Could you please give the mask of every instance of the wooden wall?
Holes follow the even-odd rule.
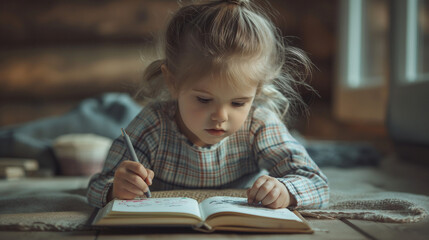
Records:
[[[0,0],[0,91],[0,126],[22,123],[40,118],[61,114],[67,111],[84,98],[98,95],[105,92],[116,91],[132,93],[133,87],[139,79],[146,64],[153,59],[154,51],[152,45],[154,37],[165,24],[171,11],[178,7],[176,0],[148,0],[144,1],[130,0],[117,1],[111,0],[88,1],[44,0],[33,1],[16,0],[12,1]],[[272,7],[278,11],[276,23],[292,45],[302,48],[307,52],[316,66],[311,83],[321,96],[316,101],[330,102],[334,75],[334,58],[336,53],[337,1],[300,0],[271,0]],[[302,92],[309,99],[312,95]]]

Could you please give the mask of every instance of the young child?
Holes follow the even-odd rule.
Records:
[[[300,98],[293,85],[307,76],[296,69],[303,66],[305,71],[311,67],[308,59],[297,49],[285,46],[280,34],[263,11],[248,0],[220,0],[194,3],[178,10],[170,21],[166,33],[164,59],[153,62],[145,71],[143,84],[138,95],[153,99],[136,117],[126,129],[141,163],[131,161],[122,137],[117,138],[112,145],[102,172],[92,177],[87,193],[88,201],[92,206],[101,207],[113,198],[130,199],[143,195],[148,189],[155,190],[221,188],[243,187],[249,179],[247,194],[249,203],[259,203],[270,208],[318,208],[328,205],[329,191],[326,177],[308,155],[305,149],[290,134],[282,121],[290,104]],[[264,175],[257,175],[266,170]]]

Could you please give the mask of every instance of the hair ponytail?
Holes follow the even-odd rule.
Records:
[[[135,99],[145,99],[143,100],[152,99],[169,99],[168,94],[162,74],[161,67],[165,62],[165,60],[161,59],[160,60],[156,60],[147,66],[143,74],[142,80],[135,95]]]

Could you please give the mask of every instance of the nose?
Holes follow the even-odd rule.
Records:
[[[213,112],[211,115],[211,119],[220,123],[224,122],[228,120],[228,115],[227,111],[225,107],[217,107]]]

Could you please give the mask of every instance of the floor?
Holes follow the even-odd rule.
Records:
[[[216,232],[209,234],[197,232],[190,229],[165,228],[151,229],[104,231],[57,232],[34,232],[0,231],[0,239],[4,240],[51,239],[79,239],[90,240],[124,239],[128,240],[139,239],[224,239],[263,239],[267,240],[274,239],[320,239],[324,240],[373,239],[381,240],[402,239],[426,239],[429,234],[429,218],[416,223],[384,223],[368,221],[344,219],[333,219],[331,220],[306,218],[314,230],[314,234],[269,234],[221,233]],[[372,183],[377,186],[382,186],[384,190],[392,191],[407,192],[417,194],[429,195],[429,188],[426,186],[429,181],[429,176],[426,169],[414,164],[409,164],[402,162],[383,162],[379,169],[369,167],[355,168],[341,171],[341,174],[333,175],[334,171],[338,171],[338,168],[322,168],[323,172],[332,178],[339,178],[336,181],[332,179],[331,186],[339,189],[339,183],[343,183],[344,176],[349,176],[348,180],[353,182],[360,178],[365,178],[361,183]]]
[[[51,239],[65,240],[70,239],[95,240],[122,239],[132,240],[135,239],[169,239],[174,238],[175,240],[186,239],[247,239],[264,239],[268,240],[281,239],[312,239],[327,240],[370,239],[385,240],[398,239],[426,239],[429,234],[428,222],[409,224],[387,224],[353,220],[347,220],[308,220],[315,231],[314,234],[250,234],[228,233],[213,233],[209,234],[194,232],[190,230],[165,229],[153,230],[149,232],[142,230],[138,232],[104,232],[100,231],[78,232],[22,232],[4,231],[0,232],[0,238],[4,240]]]

